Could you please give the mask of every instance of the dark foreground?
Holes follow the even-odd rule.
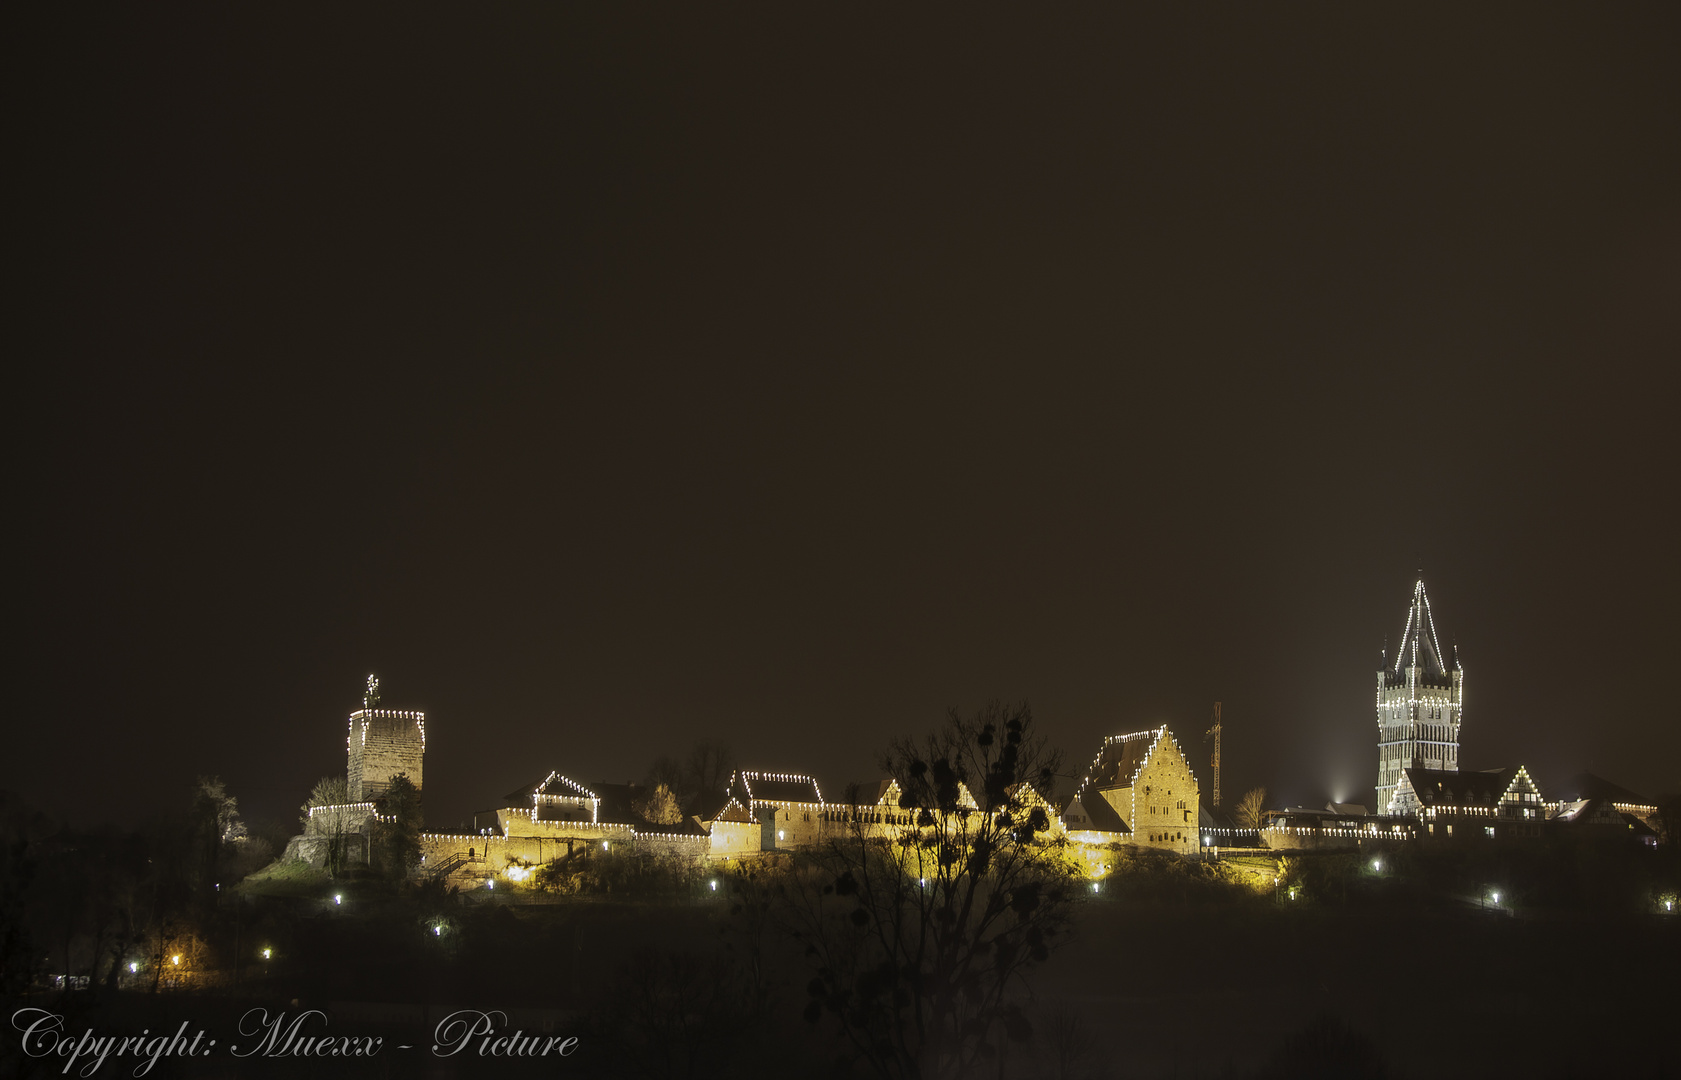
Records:
[[[1578,915],[1517,918],[1464,907],[1344,910],[1264,904],[1199,908],[1093,900],[1077,910],[1072,941],[1038,972],[1033,985],[1034,1034],[994,1074],[1012,1077],[1513,1076],[1540,1077],[1676,1077],[1677,958],[1681,958],[1681,917]],[[723,904],[576,902],[559,906],[463,908],[443,934],[417,948],[417,924],[390,912],[335,919],[301,918],[284,927],[288,962],[209,991],[40,995],[6,1004],[61,1014],[71,1034],[205,1033],[197,1057],[165,1056],[143,1074],[144,1059],[108,1060],[88,1074],[79,1060],[70,1076],[651,1076],[788,1077],[833,1075],[836,1049],[827,1027],[800,1020],[804,981],[797,957],[773,936],[744,946]],[[438,1023],[457,1010],[500,1011],[488,1040],[474,1034],[440,1057]],[[8,1030],[0,1076],[64,1076],[64,1057],[29,1058]],[[252,1008],[291,1020],[314,1008],[288,1050],[283,1032],[265,1046]],[[296,1053],[302,1038],[326,1036],[342,1054],[323,1058]]]

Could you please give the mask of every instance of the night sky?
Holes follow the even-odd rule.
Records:
[[[1442,638],[1458,642],[1467,675],[1463,768],[1527,764],[1546,792],[1584,768],[1651,796],[1679,789],[1676,361],[1681,351],[1681,7],[1497,5],[1202,5],[1117,12],[987,8],[912,18],[883,9],[598,6],[444,11],[85,9],[11,34],[11,263],[8,419],[15,537],[12,686],[0,784],[55,815],[135,823],[176,801],[194,774],[220,773],[249,815],[291,819],[316,778],[344,769],[345,718],[376,671],[388,705],[428,711],[427,818],[445,827],[549,772],[622,783],[701,738],[727,739],[743,766],[816,773],[828,793],[876,774],[876,750],[989,698],[1026,699],[1076,771],[1107,735],[1168,723],[1209,781],[1202,731],[1223,701],[1227,798],[1265,784],[1275,804],[1373,798],[1377,650],[1398,638],[1421,564]]]

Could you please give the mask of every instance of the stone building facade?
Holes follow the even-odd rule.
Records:
[[[418,790],[422,787],[425,746],[425,714],[419,711],[366,708],[350,714],[347,744],[347,777],[350,797],[353,802],[371,801],[384,794],[395,776],[403,773]]]
[[[1166,726],[1155,729],[1106,738],[1060,817],[1071,839],[1088,844],[1123,843],[1187,854],[1200,850],[1199,811],[1200,790],[1191,766]]]
[[[1477,842],[1496,839],[1533,839],[1541,836],[1546,813],[1539,790],[1523,766],[1513,768],[1471,772],[1409,768],[1402,773],[1391,803],[1391,814],[1417,818],[1419,839],[1436,842]]]

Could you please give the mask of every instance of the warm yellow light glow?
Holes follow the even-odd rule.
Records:
[[[269,948],[264,948],[262,951],[263,958],[266,960],[270,959],[273,951]]]
[[[172,963],[177,966],[179,966],[181,962],[181,957],[178,953],[172,957]]]

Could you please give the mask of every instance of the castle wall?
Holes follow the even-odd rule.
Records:
[[[736,856],[756,853],[761,850],[761,826],[757,823],[714,821],[711,828],[710,854],[714,856]]]
[[[762,823],[756,828],[764,828],[765,815],[772,815],[770,836],[776,849],[783,849],[808,846],[826,838],[823,816],[823,808],[820,804],[755,802],[752,813]]]

